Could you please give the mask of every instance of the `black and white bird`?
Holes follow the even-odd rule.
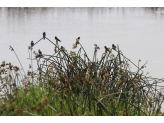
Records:
[[[105,46],[104,45],[105,51],[109,51],[109,49]]]
[[[31,47],[35,46],[34,45],[34,42],[32,40],[31,42]]]
[[[80,38],[79,36],[76,40],[78,43],[80,39]]]
[[[42,53],[39,48],[38,52],[40,57],[42,56]]]
[[[55,40],[61,42],[57,37],[58,36],[55,36]]]
[[[47,33],[43,32],[43,37],[45,41],[46,34]]]

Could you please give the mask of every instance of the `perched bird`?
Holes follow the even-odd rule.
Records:
[[[79,36],[76,40],[78,43],[80,39],[80,38]]]
[[[116,47],[113,43],[112,45],[112,49],[116,50]]]
[[[105,51],[109,51],[109,49],[105,46],[104,45]]]
[[[62,46],[61,45],[61,50],[66,51],[66,49]]]
[[[43,37],[45,41],[46,34],[47,33],[43,32]]]
[[[55,40],[61,42],[57,37],[58,36],[55,36]]]
[[[34,45],[34,42],[32,40],[31,42],[31,47],[35,46]]]
[[[40,58],[42,56],[42,52],[39,50],[41,49],[38,50],[39,56]]]

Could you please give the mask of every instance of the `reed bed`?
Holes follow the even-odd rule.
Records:
[[[36,52],[33,53],[33,48],[38,42],[42,41],[42,37],[33,47],[29,47],[29,55],[31,62],[30,68],[27,74],[26,73],[22,74],[20,68],[4,61],[0,66],[0,82],[1,80],[0,89],[0,115],[7,116],[23,116],[21,115],[30,116],[142,116],[163,115],[161,111],[161,105],[163,101],[162,87],[158,84],[163,82],[163,79],[151,78],[143,74],[143,70],[146,64],[145,64],[140,67],[136,65],[126,57],[123,54],[119,49],[119,46],[110,48],[107,48],[102,55],[100,60],[97,60],[97,53],[100,48],[95,43],[95,49],[93,49],[93,53],[94,53],[92,61],[89,58],[82,45],[77,41],[73,45],[73,49],[80,47],[77,52],[72,51],[68,52],[63,46],[59,47],[59,42],[54,43],[50,39],[46,38],[46,40],[51,42],[55,47],[53,55],[49,55],[43,54],[43,57],[39,57]],[[33,59],[37,59],[38,70],[33,70]],[[130,65],[137,68],[137,71],[133,72],[130,69]],[[10,46],[11,52],[12,50],[17,57],[15,50]],[[21,63],[19,60],[21,67],[22,67]]]

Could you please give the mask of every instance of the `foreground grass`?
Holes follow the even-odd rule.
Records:
[[[106,49],[99,62],[96,58],[99,47],[95,45],[94,53],[92,62],[88,57],[87,54],[78,40],[73,46],[74,49],[80,46],[78,53],[71,51],[69,54],[62,45],[60,49],[58,42],[54,43],[47,38],[45,38],[55,46],[55,53],[52,55],[46,55],[42,58],[39,58],[35,52],[38,68],[37,70],[33,71],[32,52],[32,48],[29,46],[29,51],[31,62],[30,69],[27,74],[28,75],[23,76],[18,66],[14,66],[10,63],[2,62],[0,72],[1,76],[0,78],[1,82],[0,115],[7,116],[23,116],[21,115],[30,116],[100,116],[139,116],[164,115],[160,112],[163,99],[162,91],[159,91],[158,83],[164,80],[150,78],[143,74],[142,70],[146,64],[142,65],[141,67],[137,66],[122,54],[118,46]],[[130,69],[130,64],[137,68],[137,71],[133,72]],[[16,54],[13,48],[10,47],[12,51]],[[35,45],[42,40],[41,38]],[[44,59],[44,63],[40,61]]]
[[[132,104],[131,106],[130,103],[124,103],[123,105],[119,104],[118,99],[111,96],[111,102],[100,101],[102,102],[100,103],[97,102],[93,99],[87,99],[86,95],[82,93],[82,94],[77,95],[73,94],[69,94],[69,92],[65,94],[60,94],[54,91],[47,93],[48,92],[44,92],[37,86],[33,89],[35,90],[34,92],[36,95],[37,100],[34,99],[32,91],[27,92],[26,90],[28,90],[26,86],[23,92],[22,89],[18,89],[18,94],[14,93],[10,98],[10,102],[8,101],[4,101],[7,99],[5,98],[1,99],[6,103],[5,104],[1,104],[1,115],[6,116],[23,116],[21,115],[30,116],[75,116],[83,116],[81,115],[88,116],[114,116],[112,115],[119,116],[127,116],[125,115],[132,116],[141,115],[146,116],[144,115],[149,115],[149,113],[146,108],[139,112],[138,111],[137,106],[132,108]],[[158,115],[159,113],[160,112],[156,113],[156,112],[152,115]],[[99,97],[99,99],[103,98],[103,95]],[[126,108],[127,105],[127,110]]]

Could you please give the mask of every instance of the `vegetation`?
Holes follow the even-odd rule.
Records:
[[[119,46],[106,49],[99,61],[96,58],[99,47],[95,44],[93,59],[92,61],[88,58],[87,54],[78,40],[76,42],[73,46],[74,50],[78,46],[80,47],[77,53],[72,51],[69,54],[62,45],[60,48],[57,40],[55,44],[47,38],[55,47],[53,55],[42,55],[45,57],[39,57],[37,53],[34,52],[37,63],[38,69],[33,72],[32,51],[33,47],[29,47],[31,64],[28,73],[23,75],[18,67],[4,61],[0,66],[0,82],[1,80],[0,89],[0,116],[23,116],[21,115],[29,116],[75,116],[140,116],[163,115],[161,112],[161,105],[163,101],[163,96],[157,84],[163,80],[155,79],[145,76],[142,70],[146,64],[142,65],[141,67],[137,66],[127,58],[123,54],[119,49]],[[130,64],[139,69],[133,73],[130,69]],[[16,54],[13,48],[10,45],[10,49]],[[43,39],[42,37],[34,46]]]

